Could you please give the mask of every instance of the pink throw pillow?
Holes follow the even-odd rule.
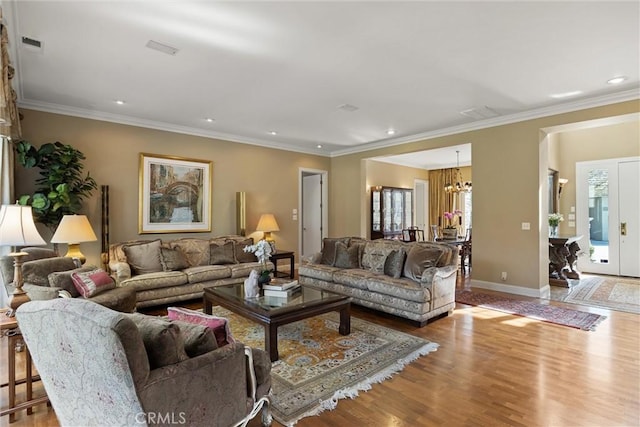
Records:
[[[168,317],[171,320],[178,320],[204,326],[213,330],[218,346],[221,347],[235,342],[230,330],[228,319],[205,314],[201,312],[179,307],[167,307]]]
[[[112,277],[107,274],[103,269],[97,269],[93,271],[73,273],[71,276],[72,282],[77,290],[84,298],[88,298],[106,290],[113,289],[116,287],[115,283]]]

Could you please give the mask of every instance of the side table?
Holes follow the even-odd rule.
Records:
[[[274,277],[287,277],[293,280],[294,276],[294,252],[290,251],[285,251],[277,250],[271,254],[270,259],[274,265]],[[284,272],[278,272],[278,260],[283,259],[290,259],[290,273],[288,274]]]
[[[9,423],[15,422],[15,412],[26,409],[28,416],[32,414],[32,406],[39,404],[48,402],[47,395],[33,399],[33,394],[32,385],[34,380],[39,380],[39,376],[32,376],[32,360],[28,349],[25,344],[26,370],[26,378],[21,380],[16,380],[16,347],[21,337],[17,321],[14,317],[10,317],[6,316],[5,312],[0,312],[0,331],[2,336],[7,336],[8,340],[7,346],[8,350],[8,383],[0,385],[3,387],[8,385],[9,397],[9,408],[0,410],[0,416],[9,414]],[[26,401],[16,405],[16,386],[23,383],[26,384]]]

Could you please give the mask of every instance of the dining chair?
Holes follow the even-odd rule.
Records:
[[[460,257],[461,273],[466,274],[470,272],[472,263],[472,230],[470,226],[466,231],[464,241],[461,245],[460,250]]]

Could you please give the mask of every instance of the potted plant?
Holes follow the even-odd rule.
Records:
[[[267,267],[267,263],[271,256],[272,252],[272,248],[269,242],[263,239],[259,241],[254,245],[248,245],[243,248],[243,252],[254,253],[261,265],[261,271],[257,272],[259,273],[258,282],[260,285],[265,284],[270,282],[271,278],[271,271]]]
[[[65,145],[60,142],[46,143],[37,148],[27,141],[21,140],[16,145],[17,162],[26,168],[38,167],[40,176],[36,181],[36,188],[33,194],[26,194],[19,197],[18,203],[22,205],[31,205],[37,222],[41,223],[54,231],[64,215],[75,214],[80,211],[84,199],[90,196],[93,190],[97,189],[96,181],[88,173],[84,176],[82,162],[85,158],[83,153],[69,145]]]
[[[563,215],[559,213],[552,213],[548,215],[549,229],[549,236],[552,237],[556,237],[558,234],[558,227],[560,222],[564,221]]]
[[[448,224],[442,230],[444,239],[455,240],[458,236],[458,227],[461,223],[462,219],[462,211],[458,210],[454,210],[453,212],[444,212],[444,217],[448,220]]]

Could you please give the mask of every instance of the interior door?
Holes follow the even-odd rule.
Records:
[[[302,256],[311,255],[321,251],[322,241],[322,180],[320,174],[311,174],[302,177]]]
[[[619,163],[618,167],[619,189],[619,223],[618,232],[620,236],[620,275],[627,276],[640,277],[640,161],[624,161]]]

